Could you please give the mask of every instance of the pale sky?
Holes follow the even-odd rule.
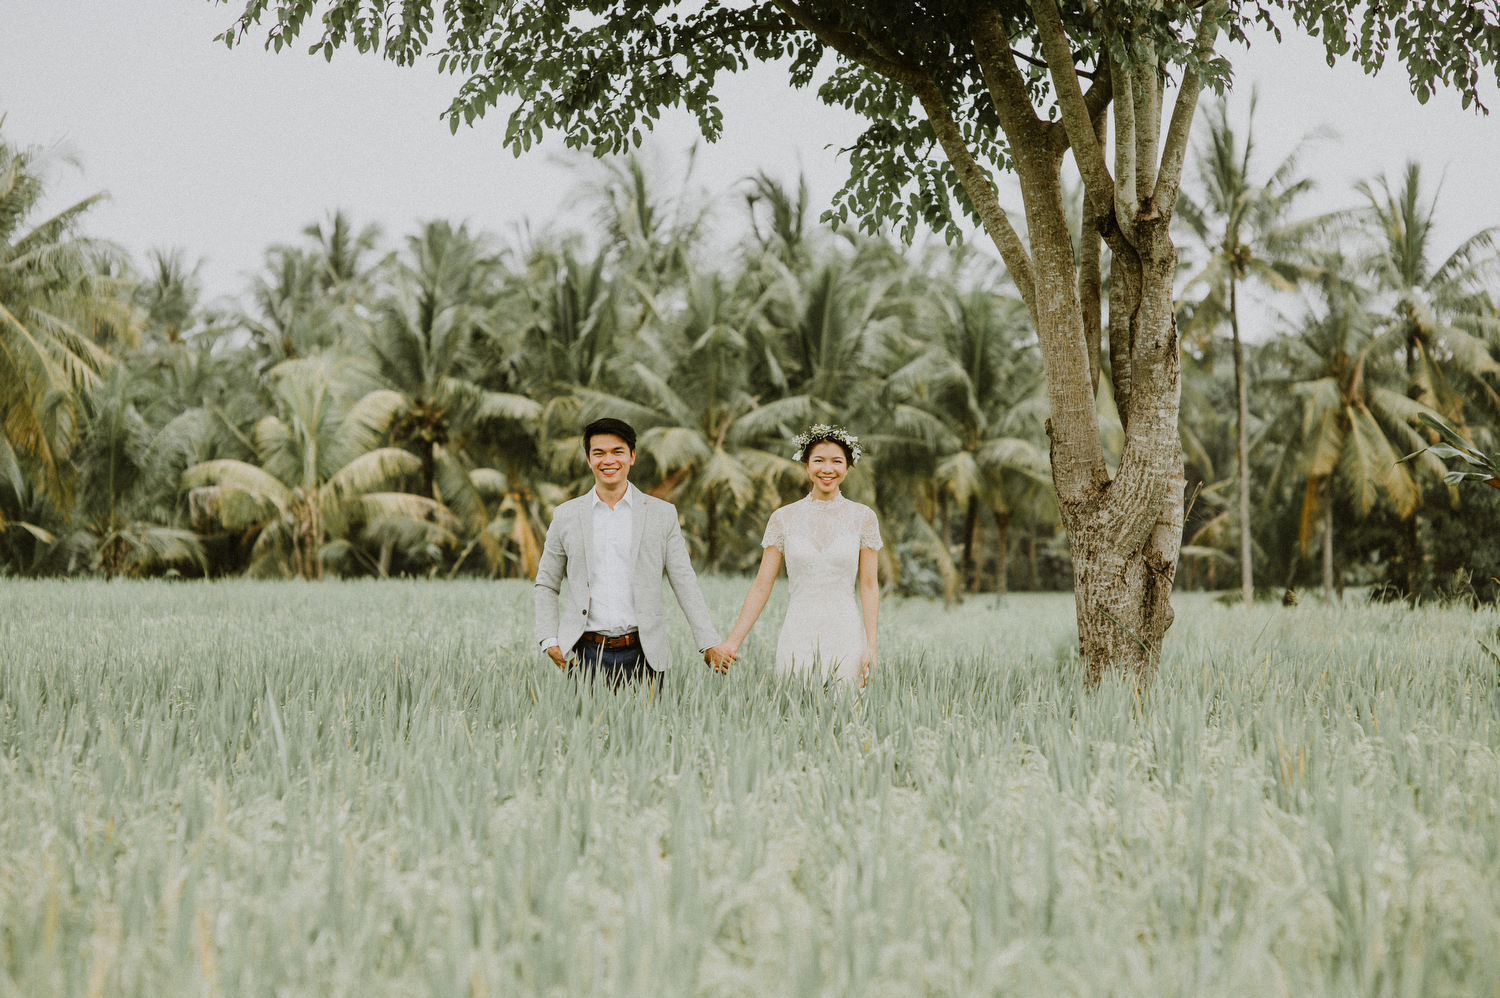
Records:
[[[389,245],[424,219],[447,217],[507,238],[519,224],[577,226],[577,174],[558,161],[564,146],[556,135],[518,159],[501,145],[508,106],[453,136],[440,117],[460,82],[429,67],[402,68],[348,51],[329,63],[298,48],[271,55],[256,43],[230,51],[210,39],[229,24],[238,8],[197,0],[0,0],[0,25],[7,55],[0,62],[0,105],[7,142],[58,147],[81,160],[81,171],[61,163],[52,173],[52,209],[102,189],[111,199],[90,215],[89,233],[117,241],[140,259],[148,248],[180,246],[205,261],[203,274],[210,297],[240,292],[272,242],[298,242],[300,229],[337,206],[383,226]],[[1500,222],[1494,179],[1500,172],[1500,95],[1491,79],[1483,91],[1492,116],[1462,110],[1454,92],[1440,91],[1424,108],[1410,94],[1403,69],[1394,64],[1374,79],[1347,65],[1328,69],[1319,44],[1287,30],[1284,44],[1262,35],[1250,49],[1230,52],[1237,73],[1230,114],[1242,121],[1252,84],[1260,87],[1256,139],[1267,171],[1307,132],[1330,125],[1342,138],[1317,145],[1303,161],[1321,187],[1306,203],[1308,213],[1356,204],[1353,181],[1384,171],[1395,180],[1409,157],[1421,159],[1435,187],[1442,176],[1438,245],[1442,256],[1475,230]],[[760,168],[791,182],[805,170],[819,212],[843,180],[848,163],[836,152],[860,131],[860,119],[788,87],[777,67],[760,67],[731,78],[720,92],[727,126],[720,142],[700,150],[696,181],[722,198],[723,224],[740,225],[733,192],[741,178]],[[651,142],[667,176],[677,176],[697,133],[692,118],[684,112],[666,116]],[[1009,189],[1002,200],[1019,208],[1019,197]]]

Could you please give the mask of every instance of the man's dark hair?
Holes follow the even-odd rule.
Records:
[[[623,420],[607,417],[590,422],[583,430],[583,447],[586,455],[589,452],[592,438],[597,435],[607,434],[616,436],[623,440],[631,451],[635,452],[637,439],[636,430]]]

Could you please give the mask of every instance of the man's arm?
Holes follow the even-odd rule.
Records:
[[[680,606],[686,615],[699,650],[704,651],[720,643],[720,638],[712,623],[709,609],[698,585],[688,552],[673,509],[671,515],[671,526],[667,537],[664,564],[669,583]]]
[[[561,667],[565,662],[562,652],[557,646],[559,615],[558,602],[562,581],[565,577],[567,560],[563,537],[564,528],[556,516],[549,527],[537,571],[534,590],[535,604],[535,621],[537,639],[552,660]]]

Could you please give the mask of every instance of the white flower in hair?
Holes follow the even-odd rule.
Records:
[[[802,461],[809,445],[813,442],[831,440],[840,442],[849,449],[851,468],[859,460],[861,453],[858,437],[849,433],[841,427],[836,427],[826,424],[814,424],[808,431],[793,438],[793,443],[798,447],[793,456],[793,461]]]

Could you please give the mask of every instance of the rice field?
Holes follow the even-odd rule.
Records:
[[[978,597],[951,611],[923,602],[883,604],[880,666],[863,697],[770,679],[781,591],[727,680],[681,662],[658,697],[575,685],[543,661],[531,637],[529,585],[500,583],[0,583],[0,996],[291,996],[1500,995],[1500,697],[1495,612],[1379,606],[1234,608],[1182,595],[1158,679],[1143,696],[1122,682],[1084,693],[1073,640],[1071,596]],[[705,587],[722,627],[733,618],[746,582],[708,579]],[[691,654],[684,622],[674,619],[680,654]]]

